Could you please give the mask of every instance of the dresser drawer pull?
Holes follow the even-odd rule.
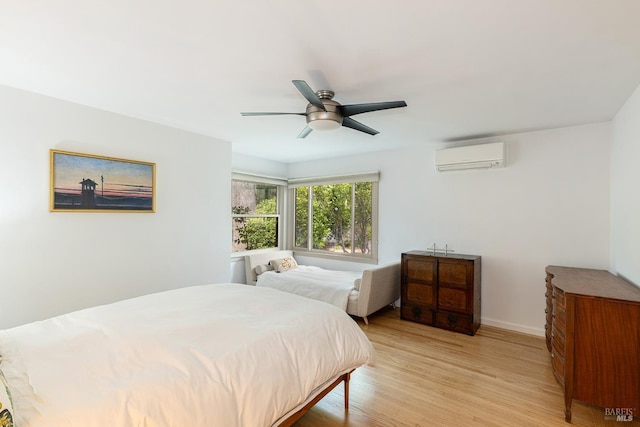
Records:
[[[450,327],[455,327],[458,322],[458,318],[457,315],[450,313],[447,316],[447,322]]]
[[[414,319],[418,319],[420,318],[422,314],[422,310],[421,308],[417,306],[413,306],[411,310]]]

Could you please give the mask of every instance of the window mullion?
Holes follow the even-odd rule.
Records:
[[[311,251],[313,248],[313,192],[313,188],[311,185],[308,189],[308,227],[307,250]]]
[[[351,254],[355,254],[355,205],[356,201],[355,194],[355,188],[356,184],[352,182],[351,189],[351,219],[350,223],[351,241]]]

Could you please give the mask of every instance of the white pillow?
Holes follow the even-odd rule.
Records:
[[[274,268],[275,271],[279,273],[281,272],[288,271],[294,269],[298,267],[296,260],[291,256],[289,256],[284,258],[280,259],[271,260],[270,263]]]
[[[0,368],[0,426],[14,427],[13,418],[13,407],[11,398],[11,394],[5,377]]]
[[[256,274],[258,276],[267,271],[271,271],[274,270],[274,267],[270,265],[266,264],[260,264],[262,265],[257,265],[254,269],[254,271]]]

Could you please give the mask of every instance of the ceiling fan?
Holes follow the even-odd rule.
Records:
[[[293,80],[292,82],[298,90],[309,102],[305,113],[267,112],[241,112],[242,116],[290,115],[297,115],[306,116],[307,126],[299,133],[298,138],[305,138],[313,130],[327,130],[336,129],[343,126],[372,135],[378,134],[379,132],[351,118],[352,115],[381,110],[408,106],[405,101],[398,101],[342,105],[332,99],[336,93],[330,90],[319,90],[314,92],[304,80]]]

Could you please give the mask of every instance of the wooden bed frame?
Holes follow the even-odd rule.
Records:
[[[347,309],[347,313],[351,315],[363,318],[365,324],[368,324],[368,316],[386,306],[394,304],[400,297],[400,278],[401,280],[400,262],[398,262],[374,268],[363,270],[358,299],[348,301]],[[246,279],[246,284],[255,285],[257,280],[255,269],[258,265],[264,265],[268,264],[270,260],[293,256],[293,251],[288,250],[284,251],[273,251],[244,256]]]
[[[279,424],[276,425],[279,427],[290,427],[301,418],[316,404],[337,386],[342,382],[344,382],[344,405],[345,411],[348,411],[349,401],[349,386],[350,376],[353,371],[352,370],[344,374],[343,374],[336,379],[325,388],[317,395],[297,411],[292,414]]]

